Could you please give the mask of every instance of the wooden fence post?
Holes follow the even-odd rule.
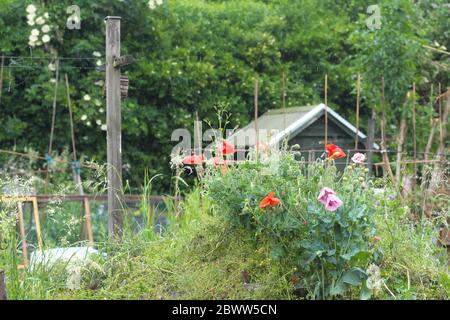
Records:
[[[120,57],[120,27],[121,17],[109,16],[105,18],[106,24],[106,84],[107,116],[107,147],[108,203],[108,209],[109,215],[108,228],[111,241],[120,241],[122,237],[123,219],[122,207],[123,203],[122,176],[121,116],[120,68],[115,68],[115,59]]]

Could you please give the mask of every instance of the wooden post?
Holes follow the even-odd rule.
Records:
[[[38,243],[38,247],[42,252],[43,248],[43,242],[41,232],[40,219],[38,209],[38,204],[37,199],[36,197],[32,197],[32,201],[33,213],[35,219],[36,235]]]
[[[75,162],[76,164],[77,162],[77,155],[75,138],[74,127],[72,111],[70,95],[69,84],[68,76],[69,75],[65,74],[66,89],[67,95],[67,99],[69,111],[70,122],[71,136],[73,152],[73,158]],[[81,178],[77,168],[76,168],[74,164],[72,170],[73,172],[73,176],[76,187],[78,187],[79,193],[80,195],[84,194],[83,187],[82,188]]]
[[[325,78],[325,87],[324,91],[325,109],[325,130],[324,139],[325,147],[328,143],[328,104],[327,98],[328,84],[328,77],[326,73]]]
[[[23,209],[22,202],[18,202],[18,216],[19,228],[21,236],[21,242],[23,259],[23,263],[26,267],[28,264],[28,259],[27,246],[25,229],[24,222]]]
[[[94,243],[93,233],[92,226],[92,222],[90,210],[89,201],[87,197],[83,198],[84,215],[86,223],[87,235],[89,244],[91,247]]]
[[[54,131],[56,118],[56,104],[58,88],[59,78],[59,59],[57,59],[56,62],[56,66],[55,85],[54,90],[53,105],[52,116],[51,125],[50,138],[48,151],[48,155],[51,156],[52,152]],[[45,182],[45,186],[44,190],[46,195],[48,193],[49,175],[49,169],[47,165]]]
[[[258,117],[258,79],[255,78],[254,85],[254,108],[255,128],[255,132],[256,138],[255,143],[256,156],[258,155],[259,149],[259,136]]]
[[[369,172],[369,174],[373,174],[373,147],[375,135],[375,110],[372,110],[372,112],[371,116],[368,121],[367,137],[366,144],[366,148],[368,151],[367,156],[367,160]]]
[[[416,86],[414,81],[413,84],[413,93],[412,91],[413,101],[412,105],[413,109],[413,153],[414,169],[413,188],[414,192],[416,187],[417,171],[417,166],[416,162],[417,158],[416,133],[416,104],[415,106],[416,100]]]
[[[4,64],[4,60],[5,58],[3,54],[1,59],[0,74],[0,106],[1,104],[2,91],[3,83],[3,78]]]
[[[439,111],[439,121],[440,141],[440,145],[444,144],[443,143],[443,129],[442,125],[443,121],[442,114],[442,101],[441,94],[442,92],[441,83],[439,83],[438,90],[439,90],[438,94],[439,100],[438,99]]]
[[[106,24],[106,79],[107,121],[107,150],[108,194],[108,209],[109,215],[108,228],[111,241],[120,241],[122,237],[123,219],[122,207],[123,201],[122,178],[122,158],[121,135],[121,111],[120,68],[114,68],[114,59],[120,57],[120,26],[121,18],[116,16],[109,16],[105,18]]]
[[[387,152],[386,140],[385,127],[385,87],[384,76],[382,76],[381,79],[381,106],[382,110],[381,119],[381,123],[380,127],[381,131],[381,144],[382,152],[381,150],[384,167],[384,175],[389,176],[389,177],[393,183],[394,179],[390,164],[389,158]]]
[[[358,140],[359,126],[359,122],[360,104],[360,75],[358,72],[357,83],[357,94],[356,113],[356,126],[355,145],[355,153],[358,149]]]
[[[285,131],[287,126],[286,117],[286,78],[285,73],[283,70],[282,77],[282,99],[283,117],[283,123],[284,129]]]

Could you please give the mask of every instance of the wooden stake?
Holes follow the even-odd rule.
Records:
[[[357,85],[357,93],[356,112],[356,126],[355,145],[355,150],[359,149],[358,148],[358,140],[359,126],[359,122],[360,104],[360,75],[358,72]]]
[[[83,199],[84,215],[86,223],[87,234],[90,247],[91,246],[93,246],[94,242],[92,224],[92,222],[90,210],[89,201],[87,197],[86,197]]]
[[[1,59],[0,74],[0,106],[1,104],[2,93],[3,81],[3,76],[4,66],[4,62],[5,58],[3,54]]]
[[[282,98],[283,116],[283,121],[284,129],[285,131],[287,126],[286,117],[286,80],[285,73],[283,70],[282,77]]]
[[[443,144],[443,128],[442,123],[443,125],[442,108],[442,100],[441,96],[442,92],[441,84],[440,82],[438,87],[439,93],[438,92],[439,99],[438,103],[439,107],[439,122],[440,140],[440,144]]]
[[[388,156],[386,148],[385,126],[385,89],[384,76],[382,76],[381,81],[381,105],[382,109],[381,128],[381,142],[382,154],[384,166],[384,174],[389,176],[392,182],[394,179],[392,171],[390,167],[389,157]]]
[[[58,88],[59,78],[59,59],[57,59],[56,62],[56,69],[55,84],[53,102],[53,107],[51,125],[50,138],[48,150],[48,154],[50,157],[52,153],[53,141],[54,132],[56,117],[56,104]],[[48,166],[46,171],[45,186],[45,194],[49,193],[48,192],[49,177]]]
[[[327,99],[328,83],[328,77],[326,73],[325,78],[325,86],[324,91],[325,109],[325,130],[324,139],[325,147],[328,143],[328,103]]]
[[[39,215],[37,199],[36,197],[32,197],[32,201],[33,213],[35,221],[36,233],[38,244],[38,246],[39,250],[43,251],[43,242],[41,232],[40,218]]]
[[[416,186],[417,172],[417,166],[415,160],[416,162],[417,156],[416,136],[416,104],[415,106],[416,100],[416,86],[414,81],[413,84],[413,94],[412,92],[413,98],[413,146],[413,150],[414,170],[413,189],[414,191]]]
[[[22,248],[23,262],[26,267],[28,264],[28,260],[27,245],[25,229],[24,222],[23,209],[22,202],[18,202],[18,216],[19,228],[21,236],[21,244]]]
[[[122,208],[123,200],[122,177],[122,157],[121,134],[121,111],[120,68],[114,68],[114,59],[120,56],[121,43],[120,42],[120,28],[121,18],[119,17],[109,16],[105,18],[106,24],[106,87],[107,91],[106,95],[107,105],[107,148],[108,180],[108,209],[109,215],[108,228],[111,241],[121,241],[123,232],[123,212]]]
[[[256,154],[258,154],[259,146],[259,136],[258,117],[258,79],[255,78],[254,85],[254,111],[255,125],[256,145],[255,144],[256,150]]]
[[[69,112],[70,125],[71,131],[71,136],[73,152],[73,157],[75,164],[77,161],[77,155],[75,138],[74,127],[72,109],[70,95],[70,90],[68,76],[66,73],[65,75],[66,90],[67,96],[67,100]],[[73,176],[75,184],[78,188],[79,192],[80,195],[84,194],[83,188],[80,175],[77,168],[73,164],[72,166]]]
[[[367,155],[367,160],[369,172],[369,174],[372,174],[373,168],[373,146],[375,138],[375,130],[376,120],[375,122],[376,115],[375,110],[372,109],[372,111],[371,115],[368,120],[367,132],[366,149],[368,150]]]

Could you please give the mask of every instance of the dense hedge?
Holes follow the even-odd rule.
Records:
[[[397,88],[388,92],[387,100],[398,106],[399,95],[404,95],[414,78],[429,91],[429,85],[420,75],[446,83],[448,76],[441,69],[428,67],[429,61],[442,59],[442,55],[436,56],[425,55],[420,46],[410,50],[389,50],[400,44],[396,41],[403,38],[407,46],[418,38],[426,44],[438,41],[441,45],[448,41],[448,20],[444,19],[448,10],[439,0],[434,8],[426,3],[414,5],[407,1],[386,1],[386,29],[376,35],[368,30],[365,24],[367,1],[336,1],[296,0],[262,1],[252,0],[230,1],[169,0],[152,10],[146,1],[95,1],[81,0],[77,2],[81,9],[81,30],[66,29],[67,8],[73,1],[34,1],[40,15],[48,11],[51,39],[49,43],[31,49],[27,43],[31,30],[41,27],[27,25],[26,8],[31,2],[6,0],[0,3],[0,54],[24,57],[20,59],[6,59],[6,65],[15,67],[5,69],[0,114],[2,125],[0,132],[0,148],[22,150],[29,146],[43,155],[47,148],[50,125],[54,84],[50,81],[55,73],[47,68],[52,59],[30,59],[26,57],[46,57],[56,53],[61,57],[93,57],[94,51],[104,55],[104,17],[108,15],[122,15],[122,54],[132,54],[138,62],[126,69],[130,79],[130,94],[123,104],[123,160],[132,166],[125,176],[135,188],[141,183],[143,170],[148,167],[150,174],[163,173],[170,177],[169,154],[174,144],[169,138],[173,129],[183,127],[193,130],[194,112],[198,111],[201,118],[214,120],[214,105],[225,102],[233,115],[231,127],[248,122],[253,112],[253,77],[260,78],[260,112],[281,105],[282,72],[288,76],[287,99],[289,106],[319,103],[322,99],[324,74],[329,74],[330,84],[329,99],[330,105],[353,120],[355,73],[372,72],[362,97],[368,104],[363,104],[362,116],[366,118],[374,100],[370,95],[379,85],[373,72],[379,64],[382,70],[396,70],[386,77],[399,76],[399,81],[386,80]],[[63,75],[67,73],[70,80],[78,149],[85,157],[103,162],[106,154],[105,132],[100,128],[105,122],[105,104],[100,81],[105,75],[94,70],[97,60],[61,60],[61,82],[59,87],[55,147],[59,151],[70,145],[69,117],[66,105]],[[393,40],[385,46],[377,46],[377,38]],[[167,189],[169,179],[158,186]],[[381,49],[384,53],[382,61],[377,55]]]

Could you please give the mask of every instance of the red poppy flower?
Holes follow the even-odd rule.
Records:
[[[228,141],[224,140],[223,140],[220,147],[218,148],[217,153],[220,154],[225,155],[234,154],[235,152],[235,148],[233,144]]]
[[[260,207],[261,209],[265,207],[273,207],[279,205],[280,201],[280,199],[274,197],[274,192],[270,192],[267,197],[264,198],[260,203]]]
[[[199,165],[203,163],[204,161],[204,156],[202,155],[189,155],[191,156],[187,156],[183,159],[183,163],[186,165]]]
[[[296,276],[292,276],[291,279],[291,283],[294,285],[296,285],[298,281],[298,278]]]
[[[346,157],[346,155],[344,151],[340,148],[333,144],[327,144],[325,148],[328,153],[328,159],[332,159],[333,160]]]

